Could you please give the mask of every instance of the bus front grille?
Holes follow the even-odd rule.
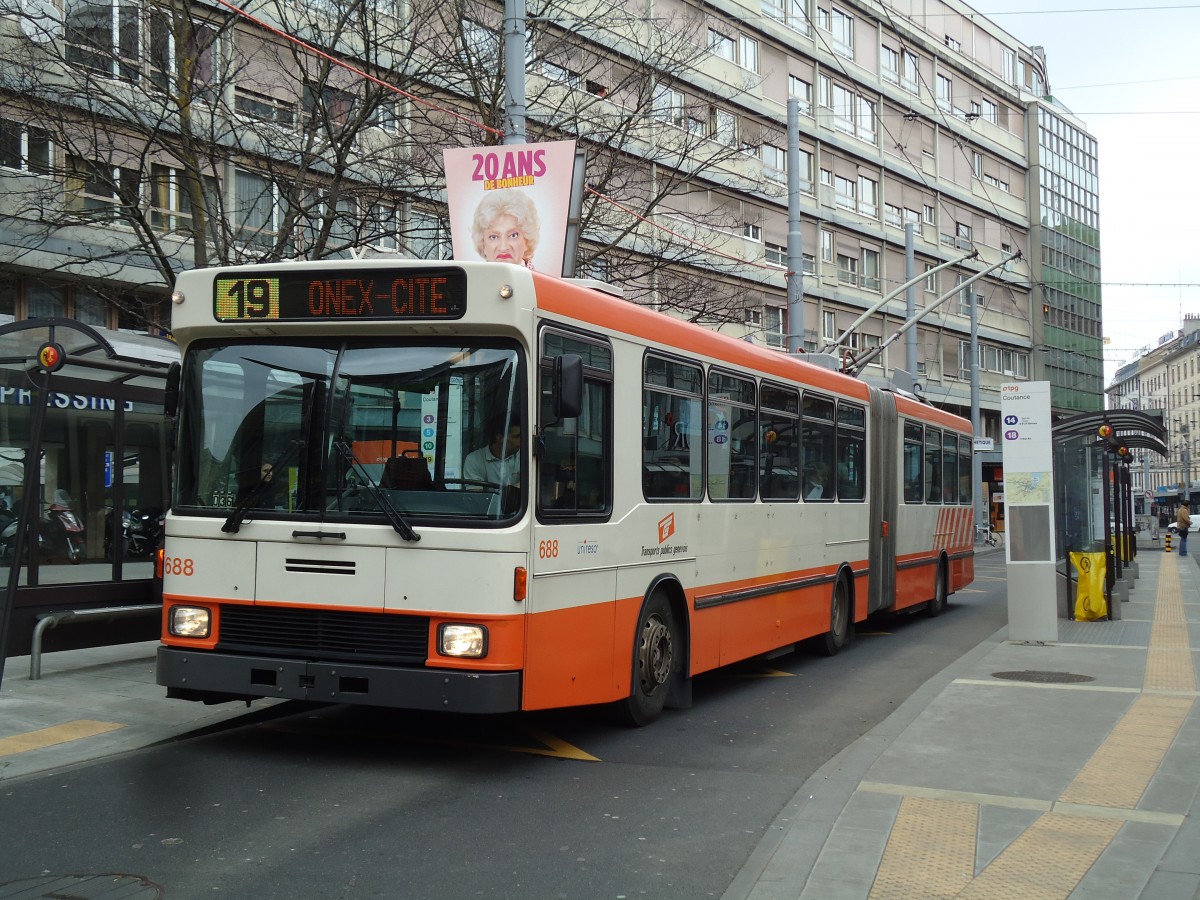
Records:
[[[399,665],[423,664],[427,656],[429,618],[419,616],[333,610],[240,606],[225,606],[221,608],[218,650],[238,652],[274,653],[314,660],[367,661]]]

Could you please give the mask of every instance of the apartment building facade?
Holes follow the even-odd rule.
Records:
[[[1065,252],[1098,268],[1094,215],[1083,238],[1057,205],[1059,178],[1075,179],[1073,145],[1085,146],[1092,163],[1081,168],[1094,214],[1095,145],[1077,121],[1065,135],[1052,119],[1043,57],[957,0],[716,0],[658,0],[645,4],[575,3],[569,14],[529,8],[526,72],[528,140],[575,138],[589,153],[578,272],[622,284],[626,297],[783,350],[794,335],[807,351],[824,349],[912,276],[925,275],[831,348],[859,358],[883,344],[915,309],[923,313],[911,350],[897,341],[866,368],[871,375],[910,369],[931,402],[969,416],[972,375],[980,376],[982,435],[998,436],[999,385],[1071,368],[1046,348],[1080,352],[1043,314],[1046,275],[1063,234],[1075,242]],[[0,77],[0,319],[63,316],[100,328],[164,333],[174,275],[186,267],[299,257],[343,257],[367,252],[448,257],[441,148],[499,141],[505,118],[499,3],[261,2],[243,10],[219,0],[172,5],[130,0],[47,0],[0,17],[0,42],[10,63]],[[787,311],[788,100],[797,105],[803,303],[798,317]],[[1065,409],[1087,408],[1089,381],[1055,395]],[[979,355],[971,358],[973,302]]]
[[[1167,432],[1168,457],[1143,450],[1135,451],[1130,469],[1133,492],[1156,511],[1173,509],[1183,499],[1195,509],[1200,502],[1200,314],[1186,314],[1181,329],[1164,334],[1153,347],[1146,348],[1138,358],[1118,369],[1107,389],[1107,408],[1155,412],[1161,415]]]

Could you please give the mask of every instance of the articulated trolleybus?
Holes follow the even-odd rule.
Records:
[[[267,697],[478,713],[609,703],[635,725],[690,703],[692,675],[806,641],[833,655],[871,613],[922,608],[934,615],[973,577],[970,423],[905,395],[639,307],[601,289],[499,263],[448,263],[381,259],[349,262],[299,262],[187,272],[178,279],[172,326],[184,356],[167,410],[178,419],[172,508],[166,522],[163,636],[156,677],[172,697],[211,703]]]

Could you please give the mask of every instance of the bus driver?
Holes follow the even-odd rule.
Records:
[[[468,454],[463,463],[463,480],[515,487],[520,482],[520,458],[521,434],[520,425],[514,423],[505,432],[502,420],[494,423],[489,429],[490,439],[488,444]]]

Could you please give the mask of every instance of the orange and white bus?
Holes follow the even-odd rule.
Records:
[[[835,654],[870,614],[922,607],[934,615],[973,577],[970,424],[917,399],[651,311],[595,287],[499,264],[380,260],[291,263],[184,272],[174,294],[173,330],[184,357],[170,412],[178,416],[173,502],[166,522],[163,635],[156,677],[172,697],[209,702],[273,697],[479,713],[610,703],[636,725],[689,702],[693,675],[812,639]]]

